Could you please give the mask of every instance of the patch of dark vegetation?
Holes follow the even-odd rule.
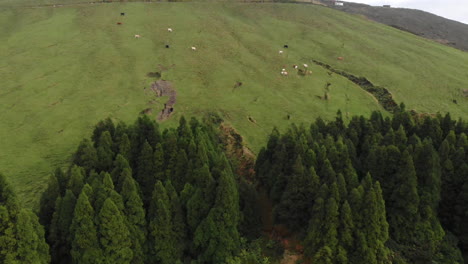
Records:
[[[346,78],[359,86],[366,91],[372,94],[377,100],[382,107],[386,110],[392,113],[398,109],[398,105],[394,100],[390,92],[386,88],[374,85],[367,79],[363,77],[358,77],[343,71],[335,69],[329,65],[318,61],[317,60],[313,60],[314,63],[330,71],[340,75]],[[319,98],[323,99],[328,100],[328,98],[325,99],[325,96]]]
[[[250,116],[248,116],[248,120],[253,123],[256,124],[257,124],[256,120],[254,119]]]
[[[174,111],[174,106],[176,102],[176,97],[177,93],[176,92],[173,88],[171,83],[168,81],[162,80],[158,80],[151,85],[151,89],[155,92],[157,97],[167,96],[169,97],[168,101],[164,104],[164,108],[162,109],[158,115],[157,119],[160,121],[167,120]]]
[[[147,72],[147,77],[155,78],[159,78],[157,79],[161,78],[161,73],[159,72],[149,72],[148,74]]]
[[[237,81],[233,88],[234,91],[237,87],[238,88],[240,87],[244,84],[242,82],[238,81]]]

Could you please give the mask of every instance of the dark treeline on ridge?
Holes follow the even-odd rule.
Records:
[[[178,127],[160,131],[158,124],[144,115],[132,125],[116,124],[108,119],[97,124],[91,138],[81,142],[67,170],[57,169],[50,177],[47,189],[41,197],[38,217],[29,211],[20,209],[13,192],[0,176],[0,263],[107,263],[111,264],[158,263],[226,263],[231,264],[270,263],[272,248],[260,213],[265,200],[272,204],[273,225],[283,227],[298,240],[303,250],[303,263],[325,264],[424,263],[464,263],[462,256],[468,252],[468,229],[464,225],[468,219],[468,138],[468,125],[462,120],[455,121],[449,116],[413,116],[401,106],[392,117],[384,117],[376,111],[368,118],[357,116],[345,123],[339,113],[334,121],[326,122],[319,118],[308,127],[292,125],[284,134],[274,129],[266,145],[259,153],[255,165],[255,177],[248,178],[235,174],[238,161],[226,154],[218,119],[207,119],[203,121],[181,119]]]

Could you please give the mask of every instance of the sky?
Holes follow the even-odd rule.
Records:
[[[380,6],[385,4],[390,5],[393,7],[400,7],[416,9],[422,10],[447,18],[458,21],[463,23],[468,24],[468,0],[345,0],[351,2],[362,3],[371,5]]]

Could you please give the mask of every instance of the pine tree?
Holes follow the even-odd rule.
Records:
[[[390,198],[389,215],[389,221],[393,237],[400,242],[407,242],[411,241],[414,233],[414,226],[419,220],[419,214],[418,210],[420,201],[417,189],[417,182],[416,173],[414,168],[413,161],[408,151],[404,151],[401,159],[401,163],[399,171],[396,175],[395,181],[397,185]]]
[[[156,174],[155,176],[155,180],[165,181],[166,179],[164,163],[165,163],[164,156],[164,151],[162,146],[159,142],[155,147],[154,152],[154,166]]]
[[[56,207],[54,215],[55,219],[52,220],[49,242],[52,242],[52,262],[57,263],[70,263],[71,259],[70,252],[71,244],[71,240],[70,227],[72,222],[74,209],[76,202],[76,198],[72,191],[66,190],[65,196],[60,200],[56,203]]]
[[[131,249],[131,243],[129,231],[125,223],[125,220],[120,211],[114,203],[111,198],[106,199],[98,216],[98,236],[103,251],[104,259],[103,264],[130,264],[133,257],[133,253]]]
[[[283,194],[280,202],[275,209],[275,213],[279,223],[283,223],[293,230],[298,230],[307,225],[308,218],[310,220],[309,210],[313,202],[313,196],[319,187],[313,181],[313,177],[317,177],[311,175],[303,168],[301,156],[298,157],[293,168],[293,175],[290,176],[290,179]],[[309,172],[315,174],[315,172],[312,168]]]
[[[195,170],[195,175],[197,182],[192,195],[187,202],[186,206],[187,208],[187,222],[190,232],[193,234],[198,226],[201,222],[207,215],[213,203],[214,198],[213,194],[215,190],[215,183],[207,166],[205,164],[202,168]]]
[[[188,171],[188,159],[185,151],[183,149],[177,153],[177,160],[174,173],[172,176],[171,181],[174,185],[174,187],[177,191],[181,191],[182,190],[184,185],[187,180],[186,176]]]
[[[145,212],[143,207],[143,203],[139,195],[137,190],[136,183],[131,176],[132,175],[127,175],[125,179],[123,180],[123,184],[121,193],[124,205],[124,215],[126,218],[132,244],[133,258],[131,263],[145,263],[145,259],[146,231],[146,223]]]
[[[85,181],[85,173],[84,169],[78,166],[74,165],[71,169],[70,173],[70,177],[67,185],[67,189],[72,191],[76,198],[80,193]]]
[[[240,249],[240,237],[238,232],[239,216],[239,200],[236,183],[231,172],[223,171],[220,176],[218,186],[216,192],[216,196],[215,203],[208,215],[202,222],[195,232],[194,239],[194,246],[199,250],[200,254],[198,260],[202,262],[219,263],[223,263],[229,258],[235,256]]]
[[[111,135],[108,131],[104,131],[101,135],[99,139],[97,150],[98,158],[99,161],[97,166],[100,171],[109,171],[112,167],[114,156],[113,147],[113,143]]]
[[[47,189],[42,193],[40,201],[39,218],[40,222],[46,229],[46,238],[48,234],[48,229],[50,225],[55,206],[55,201],[60,195],[60,189],[58,181],[55,174],[50,174],[48,182]]]
[[[147,204],[151,198],[151,194],[153,190],[155,182],[155,174],[156,174],[155,170],[154,161],[153,150],[149,143],[145,141],[142,147],[142,150],[138,159],[137,168],[135,178],[141,188],[144,203]]]
[[[74,156],[73,163],[84,168],[85,168],[86,172],[89,172],[97,166],[98,162],[98,158],[97,151],[93,145],[88,139],[84,139],[80,144]]]
[[[121,175],[123,174],[124,170],[129,170],[130,176],[132,171],[128,162],[124,156],[120,154],[118,154],[114,162],[113,169],[111,173],[111,177],[117,191],[120,191],[122,187],[123,181],[121,181]],[[127,171],[126,174],[128,173]]]
[[[131,143],[129,138],[127,134],[125,133],[124,133],[121,138],[119,144],[118,150],[118,154],[122,155],[126,160],[130,160],[131,156]]]
[[[172,225],[174,236],[176,240],[177,254],[176,252],[177,259],[181,259],[184,251],[185,251],[187,242],[187,229],[185,215],[180,199],[170,181],[166,181],[165,186],[169,199],[171,208]]]
[[[49,248],[45,241],[44,236],[44,232],[43,227],[39,225],[37,216],[33,213],[29,211],[25,210],[20,210],[19,214],[18,214],[16,227],[17,233],[17,252],[16,263],[35,264],[45,264],[50,263]]]
[[[178,253],[175,235],[173,229],[171,206],[170,201],[165,188],[159,180],[155,186],[151,203],[149,230],[152,241],[150,250],[152,263],[161,263],[166,264],[174,263],[177,261]]]
[[[85,190],[83,190],[78,199],[75,208],[73,216],[72,224],[70,228],[72,236],[71,251],[72,262],[78,264],[98,264],[103,262],[103,255],[98,240],[96,227],[94,223],[95,212],[90,203]]]

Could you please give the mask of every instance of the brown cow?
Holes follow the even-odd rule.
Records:
[[[341,61],[345,60],[344,59],[344,57],[338,57],[337,59]]]

